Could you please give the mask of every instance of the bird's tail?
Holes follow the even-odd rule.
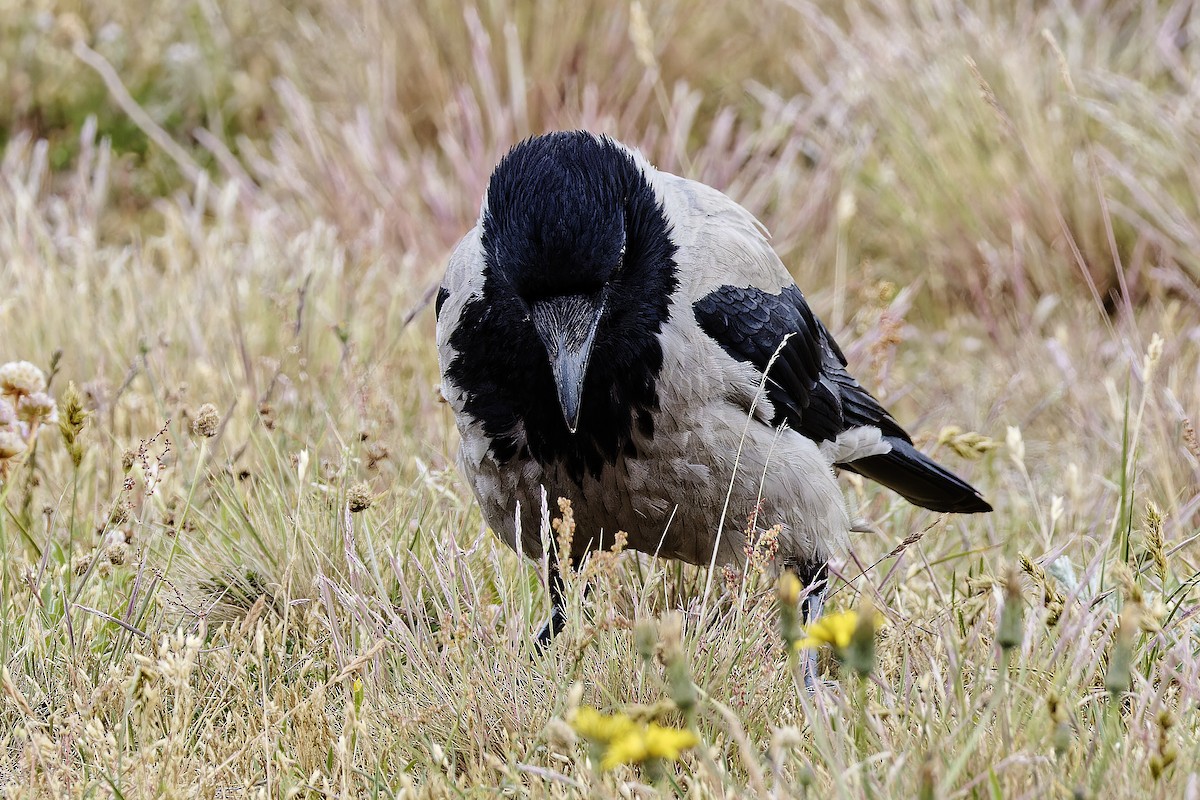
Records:
[[[884,440],[893,446],[889,453],[869,456],[839,465],[875,481],[898,493],[911,503],[937,512],[964,513],[990,512],[992,508],[976,489],[917,450],[911,443],[894,436],[885,436]]]

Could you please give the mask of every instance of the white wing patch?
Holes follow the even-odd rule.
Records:
[[[821,451],[831,464],[849,463],[865,457],[888,454],[892,449],[891,444],[884,439],[879,428],[872,426],[861,426],[845,430],[832,441],[826,441],[819,444]]]

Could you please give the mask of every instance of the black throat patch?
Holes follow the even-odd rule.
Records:
[[[609,139],[575,131],[536,137],[516,145],[497,167],[490,180],[482,234],[485,279],[482,296],[466,304],[449,341],[456,354],[448,369],[449,378],[466,393],[465,411],[482,424],[494,456],[502,462],[531,457],[546,466],[561,465],[576,483],[622,457],[638,457],[632,438],[635,424],[644,436],[653,437],[653,413],[659,406],[656,382],[664,361],[658,336],[678,282],[669,225],[649,183],[628,152]],[[549,294],[568,294],[578,291],[605,292],[606,310],[599,325],[585,381],[578,430],[572,435],[563,419],[546,350],[533,327],[529,303]]]

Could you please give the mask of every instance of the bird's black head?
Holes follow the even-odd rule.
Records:
[[[574,472],[593,471],[630,448],[630,431],[635,422],[647,430],[658,399],[654,383],[663,361],[657,337],[677,283],[669,225],[645,170],[631,152],[613,140],[584,132],[562,132],[531,138],[516,145],[497,166],[490,180],[481,221],[485,279],[483,297],[466,307],[452,343],[457,353],[453,377],[468,392],[468,411],[482,420],[500,455],[515,455],[521,428],[532,456],[541,460],[565,460]],[[468,325],[479,327],[470,337],[462,328]]]
[[[622,270],[626,248],[628,216],[656,211],[631,204],[631,195],[645,180],[629,152],[612,141],[579,131],[541,136],[520,143],[498,164],[490,179],[483,221],[483,242],[488,261],[489,278],[507,283],[516,297],[529,304],[545,298],[601,292]]]

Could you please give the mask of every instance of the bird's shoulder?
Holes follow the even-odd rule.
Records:
[[[447,262],[447,267],[435,299],[435,313],[437,321],[437,339],[439,347],[446,343],[457,324],[463,307],[469,299],[482,293],[484,277],[483,268],[484,260],[480,226],[477,224],[456,244]]]
[[[678,247],[676,258],[679,271],[680,288],[684,295],[696,299],[723,285],[751,286],[775,292],[795,283],[771,245],[766,227],[749,211],[719,190],[702,183],[667,173],[660,173],[663,210],[671,228],[672,242]]]
[[[731,359],[753,366],[758,375],[766,375],[766,393],[774,409],[774,424],[785,424],[817,441],[833,440],[848,429],[866,425],[907,440],[907,435],[881,405],[849,373],[846,357],[830,332],[819,319],[770,244],[767,232],[751,213],[715,188],[667,174],[663,179],[664,209],[673,223],[673,235],[679,247],[682,297],[688,302],[676,312],[687,325],[694,321],[703,336]]]

